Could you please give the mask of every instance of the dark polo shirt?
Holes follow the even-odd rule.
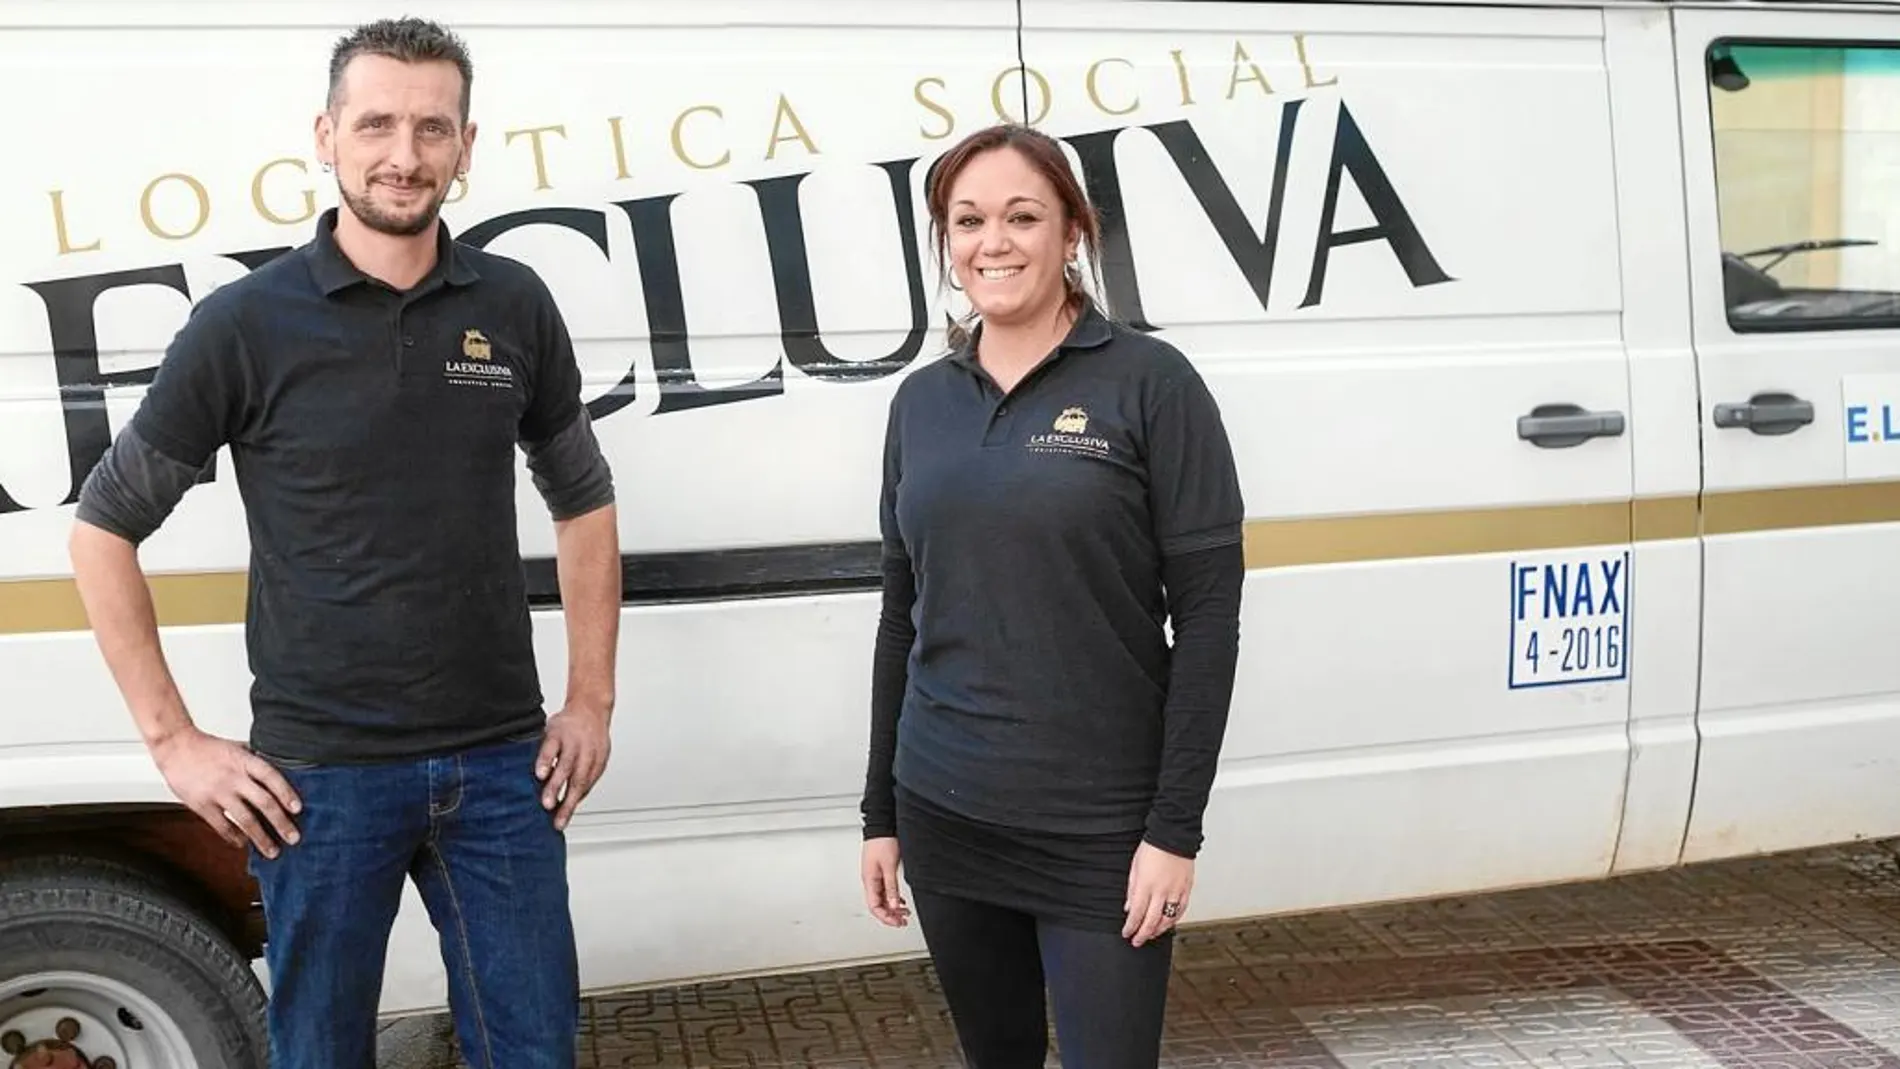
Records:
[[[1171,345],[1109,321],[1091,308],[1056,349],[1007,396],[975,361],[974,343],[914,372],[897,390],[889,414],[882,518],[888,595],[915,597],[901,693],[881,696],[902,709],[895,719],[894,780],[929,803],[970,819],[1047,832],[1104,833],[1146,828],[1151,840],[1190,855],[1199,845],[1199,821],[1225,721],[1228,678],[1171,679],[1166,564],[1215,547],[1231,547],[1237,561],[1244,509],[1236,471],[1217,405],[1193,366]],[[889,805],[874,737],[866,832],[890,833]],[[1212,621],[1213,646],[1232,640],[1231,602],[1225,620]],[[884,630],[909,630],[900,617]]]
[[[544,720],[516,528],[516,447],[526,450],[536,484],[556,518],[581,514],[613,500],[612,480],[590,432],[569,335],[548,289],[527,266],[453,241],[442,226],[437,266],[416,287],[401,293],[352,267],[334,242],[335,209],[322,216],[314,240],[204,297],[171,343],[145,399],[81,493],[78,517],[138,543],[155,531],[221,446],[230,445],[251,541],[246,634],[254,679],[252,744],[262,752],[297,760],[343,762],[421,756],[489,742],[534,729]]]

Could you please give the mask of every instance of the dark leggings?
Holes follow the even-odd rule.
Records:
[[[1054,1005],[1057,1040],[1065,1069],[1156,1069],[1159,1059],[1173,941],[1171,934],[1136,949],[1117,932],[1093,931],[1041,922],[1029,914],[960,898],[912,890],[917,916],[970,1069],[1043,1069],[1048,1043],[1045,985]]]

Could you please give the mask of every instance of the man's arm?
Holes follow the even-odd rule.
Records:
[[[567,690],[563,709],[551,718],[536,770],[543,782],[543,806],[554,812],[555,826],[562,830],[605,771],[611,749],[610,726],[616,694],[615,668],[621,595],[621,575],[615,489],[611,471],[594,434],[591,419],[580,398],[581,379],[570,336],[556,306],[544,288],[539,358],[533,395],[521,422],[520,439],[534,485],[548,508],[556,528],[558,577],[569,648]]]
[[[299,838],[290,814],[301,808],[295,794],[274,768],[238,744],[206,734],[196,727],[164,657],[152,598],[138,556],[138,547],[156,531],[196,481],[199,473],[242,421],[245,390],[234,333],[220,317],[194,312],[174,340],[140,408],[82,484],[69,549],[76,585],[97,643],[144,742],[173,793],[227,842],[241,848],[247,839],[268,857],[277,854],[277,838],[293,843]]]
[[[615,670],[622,587],[616,505],[609,503],[579,516],[556,522],[557,568],[569,648],[566,705],[610,718],[615,699]]]
[[[300,836],[290,815],[300,811],[300,799],[274,767],[238,744],[206,734],[194,724],[163,654],[152,598],[134,545],[119,535],[81,519],[74,526],[69,546],[78,590],[101,653],[131,712],[144,743],[175,796],[232,846],[242,848],[248,840],[267,856],[276,857],[280,840],[294,845]]]
[[[570,471],[561,471],[560,448],[531,448],[529,464],[546,474],[535,478],[555,515],[555,569],[561,583],[561,613],[568,629],[568,693],[560,711],[547,721],[547,737],[534,770],[543,781],[542,806],[555,814],[555,828],[563,829],[606,771],[606,762],[614,749],[614,665],[619,647],[619,515],[599,449],[583,462],[584,451],[568,452]],[[561,506],[576,502],[575,485],[605,482],[590,493],[605,500],[568,511]],[[577,425],[588,423],[584,413]]]
[[[195,727],[162,652],[152,598],[133,543],[114,533],[81,519],[73,525],[69,546],[77,587],[99,648],[148,749],[156,749]]]
[[[138,547],[157,530],[196,481],[197,470],[150,446],[136,424],[120,433],[82,484],[69,549],[77,587],[96,640],[148,748],[154,748],[195,727],[163,655],[152,598],[138,556]]]

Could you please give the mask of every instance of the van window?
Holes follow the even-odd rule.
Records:
[[[1707,52],[1726,308],[1731,327],[1738,332],[1900,328],[1900,48],[1723,40]]]

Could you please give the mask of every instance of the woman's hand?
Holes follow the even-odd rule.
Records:
[[[1127,897],[1124,908],[1127,916],[1122,935],[1138,947],[1176,926],[1186,911],[1193,883],[1195,861],[1164,851],[1144,841],[1138,848],[1131,864]]]
[[[868,839],[864,844],[861,865],[861,874],[866,904],[873,916],[887,926],[900,928],[907,925],[910,911],[900,892],[898,879],[899,859],[899,842],[894,836]]]

